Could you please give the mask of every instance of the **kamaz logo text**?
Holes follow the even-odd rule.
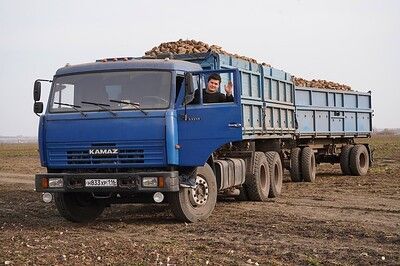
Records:
[[[89,149],[89,154],[92,155],[105,155],[118,154],[118,149],[114,149],[116,148],[112,149]]]

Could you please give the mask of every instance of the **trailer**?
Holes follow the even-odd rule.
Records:
[[[34,112],[39,115],[44,109],[41,99],[41,82],[53,82],[46,111],[40,116],[39,131],[39,146],[41,165],[47,168],[47,174],[37,174],[35,178],[35,190],[43,193],[43,201],[50,202],[54,200],[60,215],[73,222],[87,222],[95,219],[111,204],[142,202],[168,203],[176,217],[183,221],[194,222],[209,218],[214,208],[219,194],[242,200],[264,201],[281,195],[284,168],[289,169],[293,182],[314,182],[316,173],[316,165],[320,163],[340,163],[344,175],[365,175],[372,161],[371,150],[367,144],[359,143],[355,139],[369,137],[372,131],[371,93],[367,93],[301,88],[294,86],[291,75],[283,71],[226,55],[211,52],[202,54],[180,55],[163,55],[158,58],[116,58],[100,60],[93,63],[69,66],[59,69],[52,80],[36,80],[34,88]],[[234,102],[205,103],[202,94],[209,76],[218,73],[221,77],[220,91],[229,82],[233,83]],[[198,89],[200,97],[199,103],[194,104],[192,100]],[[195,184],[189,187],[187,180],[194,180]]]
[[[175,58],[200,64],[205,69],[211,70],[226,69],[239,69],[242,85],[241,91],[243,126],[243,138],[254,140],[257,148],[265,152],[273,150],[279,153],[284,166],[290,171],[292,180],[296,182],[305,181],[313,182],[315,179],[316,165],[322,163],[340,163],[343,174],[348,175],[365,175],[373,159],[371,149],[367,143],[357,144],[356,139],[370,138],[372,131],[372,114],[371,91],[365,92],[333,90],[317,88],[297,87],[292,82],[293,78],[290,74],[272,67],[256,64],[230,55],[214,53],[203,53],[205,54],[176,55]],[[351,151],[354,146],[357,146],[352,155]],[[350,167],[350,157],[352,162]]]

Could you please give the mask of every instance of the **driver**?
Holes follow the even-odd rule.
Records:
[[[219,74],[213,73],[215,74],[211,74],[208,78],[207,88],[203,90],[203,102],[206,103],[214,103],[229,102],[233,102],[234,98],[232,94],[233,89],[233,85],[231,81],[229,81],[227,85],[224,86],[225,91],[226,95],[218,91],[221,82],[221,78]],[[199,104],[200,102],[200,90],[196,90],[192,104]]]

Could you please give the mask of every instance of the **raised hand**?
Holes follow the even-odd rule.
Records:
[[[233,89],[233,85],[232,81],[229,81],[227,85],[224,86],[225,91],[227,96],[233,95],[232,94]]]

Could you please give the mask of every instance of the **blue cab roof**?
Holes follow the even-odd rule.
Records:
[[[89,72],[105,71],[112,70],[133,70],[138,69],[161,70],[190,71],[201,71],[202,69],[199,64],[178,60],[152,59],[132,59],[127,61],[103,62],[98,62],[66,66],[57,70],[55,76],[59,76],[63,75],[74,74]]]

